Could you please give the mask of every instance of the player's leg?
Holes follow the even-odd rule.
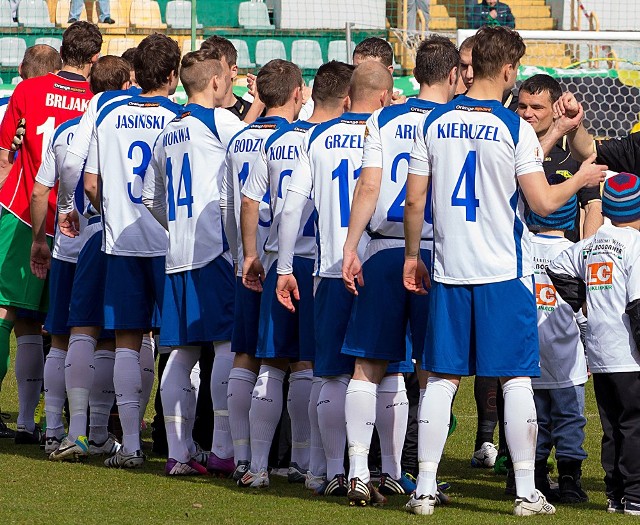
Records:
[[[153,388],[155,377],[155,359],[156,343],[152,332],[143,334],[139,355],[140,359],[141,389],[140,400],[139,419],[142,424],[146,410]],[[155,325],[158,321],[154,321]]]
[[[494,466],[498,453],[497,449],[493,443],[493,435],[498,419],[496,406],[497,384],[497,378],[485,377],[476,376],[474,380],[474,396],[477,413],[477,425],[474,452],[471,459],[471,467],[490,468]]]
[[[549,481],[547,466],[547,461],[553,447],[552,432],[553,426],[550,390],[546,389],[534,389],[534,401],[536,409],[538,432],[536,445],[535,466],[535,471],[534,475],[536,488],[545,495],[548,501],[554,502],[559,500],[559,495],[557,490],[552,490]]]
[[[94,455],[113,455],[118,451],[121,445],[116,439],[114,435],[108,432],[108,423],[115,396],[113,377],[115,358],[115,342],[114,335],[104,331],[99,335],[97,329],[95,334],[99,337],[94,355],[94,379],[89,397],[89,454]]]
[[[309,414],[309,408],[313,376],[312,362],[308,361],[299,361],[291,364],[290,368],[289,387],[287,401],[287,408],[291,423],[291,460],[287,480],[291,483],[304,483],[309,469],[310,455],[310,440],[311,430]]]
[[[314,374],[310,394],[308,409],[308,413],[310,425],[310,444],[309,467],[306,477],[305,484],[305,488],[315,491],[321,487],[326,479],[327,469],[327,463],[322,441],[321,433],[318,416],[318,404],[322,382],[322,378],[318,377]]]
[[[229,379],[235,357],[231,349],[231,341],[218,341],[214,343],[215,355],[211,374],[210,387],[214,418],[214,425],[211,450],[207,464],[209,470],[230,474],[235,470],[233,441],[230,428],[228,404],[227,400]]]
[[[65,361],[67,353],[64,341],[60,341],[57,336],[52,336],[52,345],[46,358],[44,368],[45,411],[47,424],[45,439],[45,453],[50,454],[56,450],[65,436],[65,432],[63,418],[63,410],[66,398],[65,375]]]
[[[15,313],[7,311],[9,307],[0,307],[0,393],[2,390],[2,385],[8,371],[10,364],[10,336],[14,325]],[[9,438],[13,439],[16,432],[8,428],[0,417],[0,438]]]

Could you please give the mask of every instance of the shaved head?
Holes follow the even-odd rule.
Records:
[[[388,69],[382,63],[375,61],[366,61],[357,66],[354,71],[351,79],[350,90],[350,96],[352,103],[364,102],[372,98],[377,98],[383,90],[391,94],[393,90],[393,79]]]

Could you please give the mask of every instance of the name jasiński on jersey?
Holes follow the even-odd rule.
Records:
[[[362,149],[364,146],[364,137],[359,134],[345,134],[341,135],[330,135],[325,138],[325,148],[328,149],[345,148]]]
[[[124,115],[118,115],[116,126],[117,129],[126,128],[133,128],[156,129],[163,130],[165,127],[165,116],[143,115],[138,115],[126,114]]]

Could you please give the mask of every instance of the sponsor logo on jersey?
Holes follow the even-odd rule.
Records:
[[[603,290],[612,288],[612,284],[613,262],[600,262],[596,263],[588,264],[588,280],[587,284],[590,290]]]
[[[538,310],[552,311],[556,308],[557,304],[557,298],[556,291],[555,287],[551,284],[543,283],[536,283],[536,301]]]
[[[155,102],[138,102],[132,101],[127,103],[129,104],[127,105],[134,107],[148,108],[153,107],[159,107],[160,105],[159,103]]]
[[[85,112],[88,106],[89,100],[69,96],[50,93],[46,93],[45,105],[49,107],[54,107],[69,110]]]
[[[342,119],[341,118],[340,123],[344,123],[358,125],[365,125],[366,127],[366,120],[358,120],[346,119]]]
[[[493,112],[493,108],[489,107],[479,106],[472,106],[456,105],[454,109],[459,110],[470,112],[478,112],[491,113]]]
[[[77,93],[86,93],[86,89],[85,88],[70,86],[62,84],[54,83],[54,88],[64,91],[72,92]]]
[[[248,126],[252,129],[271,129],[275,130],[277,128],[277,124],[257,124],[255,123]]]

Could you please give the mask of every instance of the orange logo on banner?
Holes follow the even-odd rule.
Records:
[[[548,306],[556,306],[557,302],[556,291],[554,286],[550,284],[536,283],[536,301],[537,305]]]
[[[613,262],[602,262],[588,265],[588,285],[593,286],[609,284],[612,284],[612,278]]]

